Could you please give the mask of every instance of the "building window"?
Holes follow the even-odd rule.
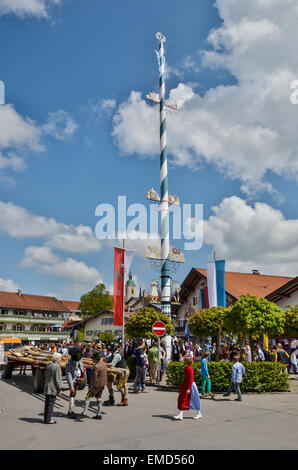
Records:
[[[13,314],[16,316],[26,316],[27,312],[26,311],[18,310],[14,310]]]
[[[198,304],[198,300],[197,297],[193,297],[193,306],[196,306]]]
[[[113,323],[113,318],[102,318],[101,324],[104,325],[112,325]]]
[[[201,281],[200,284],[201,287],[204,287],[205,285],[205,281]]]
[[[0,324],[0,331],[4,331],[6,329],[6,325],[2,324]]]
[[[38,331],[38,326],[37,325],[33,325],[30,327],[30,331],[34,332]]]
[[[8,314],[8,310],[6,309],[1,309],[1,314]]]
[[[13,330],[16,331],[24,331],[25,329],[24,325],[18,324],[14,325],[13,326]]]

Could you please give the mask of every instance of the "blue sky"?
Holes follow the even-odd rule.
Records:
[[[97,243],[94,236],[96,205],[106,202],[116,205],[118,195],[126,195],[128,203],[145,203],[145,191],[153,186],[159,190],[158,133],[154,132],[159,120],[158,110],[145,100],[145,93],[158,89],[157,41],[154,34],[160,30],[167,36],[166,49],[168,72],[167,89],[180,105],[177,117],[171,113],[168,118],[169,160],[169,192],[179,194],[182,203],[204,203],[204,245],[202,250],[185,252],[186,262],[174,276],[181,282],[193,265],[204,267],[215,249],[218,256],[227,260],[229,269],[243,271],[257,268],[268,274],[295,275],[298,247],[296,232],[297,138],[294,123],[298,109],[290,103],[290,84],[298,75],[295,53],[286,49],[285,33],[294,39],[295,27],[291,28],[290,15],[280,15],[281,1],[277,1],[272,9],[255,0],[248,6],[233,8],[234,1],[222,0],[211,2],[165,0],[146,2],[132,1],[58,0],[52,9],[46,0],[22,0],[22,11],[5,0],[0,0],[0,32],[1,58],[0,79],[6,84],[6,104],[0,113],[0,233],[1,249],[0,290],[15,289],[76,300],[100,279],[110,287],[113,279],[113,243]],[[137,283],[145,289],[156,274],[140,254],[134,259],[133,270]],[[296,14],[294,3],[289,0],[289,8]],[[183,249],[183,242],[177,242],[177,246]]]

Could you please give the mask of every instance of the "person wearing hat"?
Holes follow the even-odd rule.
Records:
[[[130,371],[125,360],[122,348],[122,344],[121,343],[117,345],[116,344],[114,350],[113,359],[110,363],[110,366],[119,368],[124,369],[119,377],[118,382],[117,388],[121,394],[121,402],[116,405],[119,406],[128,406],[128,386],[127,384],[130,373]]]
[[[68,416],[73,418],[77,417],[73,410],[75,399],[76,393],[79,387],[80,382],[84,379],[84,374],[85,372],[82,357],[82,353],[79,348],[75,347],[70,352],[71,356],[66,365],[66,379],[68,383],[70,390],[70,394]]]
[[[92,371],[91,378],[87,395],[86,394],[84,411],[82,413],[83,416],[87,416],[87,412],[90,402],[90,397],[96,397],[97,401],[97,408],[98,406],[97,414],[92,419],[102,419],[102,404],[101,399],[104,388],[107,384],[107,373],[106,364],[104,361],[104,355],[102,351],[97,351],[93,353],[92,359],[96,362]]]
[[[108,371],[107,376],[107,387],[109,391],[109,400],[107,400],[103,403],[105,407],[106,406],[111,406],[115,405],[114,394],[113,385],[115,381],[116,377],[116,374],[111,371]],[[112,344],[107,346],[107,354],[105,358],[105,362],[111,365],[112,362],[114,357],[114,354],[117,350],[117,345]]]

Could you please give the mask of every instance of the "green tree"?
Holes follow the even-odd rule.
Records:
[[[216,359],[219,360],[219,353],[220,347],[221,337],[224,327],[225,319],[229,311],[226,307],[219,306],[217,307],[213,307],[206,309],[202,309],[197,312],[190,318],[189,322],[189,329],[192,334],[200,337],[211,336],[217,338],[217,352]]]
[[[285,322],[285,314],[284,310],[277,306],[275,303],[271,302],[264,298],[260,298],[249,294],[243,295],[240,298],[229,311],[225,321],[225,328],[229,331],[243,337],[250,337],[252,347],[252,340],[256,340],[264,334],[271,336],[280,335],[284,332]]]
[[[84,327],[81,327],[76,330],[76,337],[75,341],[78,342],[83,342],[85,338],[85,334]]]
[[[94,289],[83,295],[80,300],[80,306],[81,314],[83,318],[87,318],[93,315],[106,309],[113,309],[113,303],[110,297],[109,292],[103,283],[97,285]]]
[[[156,338],[152,332],[152,328],[153,324],[157,321],[161,321],[165,323],[166,327],[166,333],[170,335],[174,335],[174,329],[172,324],[170,318],[151,307],[143,307],[139,312],[132,315],[129,319],[126,326],[125,330],[127,337],[132,338],[145,338],[150,339]]]
[[[190,318],[188,323],[190,332],[194,335],[201,337],[210,336],[214,337],[218,337],[220,329],[223,325],[229,309],[221,306],[217,307],[213,307],[206,309],[202,309],[197,312]]]
[[[298,335],[298,304],[294,307],[289,306],[288,305],[289,309],[285,311],[285,334],[291,337],[297,337]]]
[[[103,332],[99,334],[99,339],[104,343],[113,343],[116,339],[115,335],[112,333],[108,331],[107,332]]]

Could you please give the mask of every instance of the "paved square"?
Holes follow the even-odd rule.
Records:
[[[66,382],[63,396],[57,399],[54,414],[57,424],[51,425],[43,425],[44,396],[33,392],[31,372],[25,376],[14,373],[12,379],[0,381],[0,449],[42,449],[115,450],[146,449],[150,450],[235,449],[298,449],[298,381],[296,377],[291,380],[293,385],[291,393],[258,395],[243,395],[243,402],[234,402],[234,395],[227,399],[218,394],[215,400],[201,399],[203,419],[195,421],[191,418],[195,411],[186,412],[184,421],[173,421],[171,417],[177,412],[177,392],[150,388],[147,394],[129,394],[129,406],[124,408],[112,407],[102,407],[105,413],[101,421],[85,418],[81,418],[76,421],[67,417],[68,403],[68,394]],[[81,412],[87,388],[77,393],[75,412]],[[96,406],[94,400],[88,413],[90,417],[94,415]],[[115,392],[116,402],[120,401],[120,394]],[[106,389],[103,399],[109,398]]]

